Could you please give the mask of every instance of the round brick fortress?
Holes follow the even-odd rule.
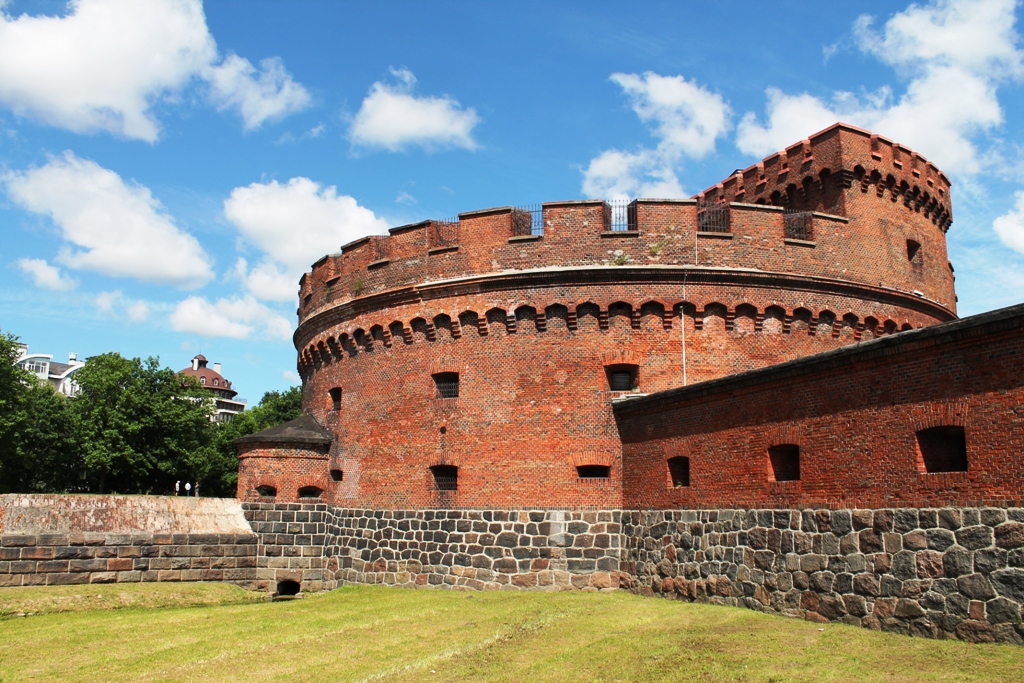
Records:
[[[299,326],[295,334],[306,411],[332,439],[325,453],[294,453],[301,461],[282,466],[292,450],[250,447],[240,466],[238,497],[254,501],[271,486],[280,502],[296,501],[300,487],[331,503],[368,509],[442,507],[505,508],[585,506],[613,509],[622,505],[622,446],[611,405],[623,396],[651,393],[805,356],[904,329],[955,319],[953,272],[946,256],[945,233],[951,221],[949,181],[937,168],[910,150],[862,130],[838,124],[727,178],[691,200],[639,199],[620,209],[600,201],[552,202],[535,213],[510,207],[459,214],[458,221],[430,221],[391,229],[389,235],[363,238],[318,261],[300,282]]]

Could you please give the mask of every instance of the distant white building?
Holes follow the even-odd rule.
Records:
[[[246,406],[246,399],[236,398],[237,392],[231,388],[231,382],[225,379],[220,373],[221,363],[214,363],[212,369],[208,367],[208,360],[200,354],[193,358],[191,366],[178,372],[179,375],[185,375],[197,378],[201,385],[211,393],[215,409],[214,421],[224,422],[229,421],[236,415],[244,410]]]
[[[52,360],[52,354],[29,353],[29,345],[18,343],[19,354],[16,364],[42,380],[48,381],[58,392],[67,396],[75,396],[79,391],[79,386],[74,380],[74,375],[85,363],[77,359],[77,353],[69,353],[68,363],[57,362]]]

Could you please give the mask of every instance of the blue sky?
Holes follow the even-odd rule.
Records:
[[[198,351],[224,365],[224,373],[249,401],[298,381],[290,332],[294,330],[297,278],[318,257],[357,237],[398,225],[481,208],[585,197],[688,196],[840,119],[904,143],[938,164],[953,181],[954,223],[948,235],[962,316],[1024,301],[1024,98],[1024,49],[1015,28],[1022,9],[1010,0],[955,0],[926,3],[727,3],[267,2],[167,0],[84,0],[69,2],[0,1],[0,331],[17,334],[38,352],[154,356],[178,370]]]

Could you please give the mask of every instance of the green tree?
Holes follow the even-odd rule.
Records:
[[[49,383],[15,365],[18,354],[16,337],[0,334],[0,492],[49,492],[81,490],[83,483],[79,427],[68,398],[56,392]]]
[[[213,409],[208,394],[193,378],[178,375],[169,368],[160,368],[158,359],[125,359],[115,352],[92,357],[75,376],[81,390],[73,401],[82,436],[84,465],[90,490],[100,493],[111,491],[126,493],[163,493],[171,490],[176,480],[204,482],[218,475],[213,441],[214,429],[209,419]]]
[[[219,424],[215,438],[216,462],[221,476],[218,481],[211,477],[212,494],[225,496],[234,496],[236,492],[238,464],[237,451],[233,443],[234,439],[264,430],[302,416],[302,395],[300,387],[292,387],[282,392],[270,391],[265,393],[258,405],[235,416],[232,421]]]

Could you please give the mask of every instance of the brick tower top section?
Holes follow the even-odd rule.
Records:
[[[362,238],[319,260],[300,281],[299,327],[294,338],[299,349],[326,324],[338,324],[372,311],[472,293],[559,287],[598,277],[606,282],[613,272],[624,281],[705,280],[745,278],[797,290],[842,290],[865,300],[887,300],[924,313],[938,322],[956,317],[952,267],[946,256],[945,232],[951,223],[950,182],[938,168],[906,147],[849,125],[837,124],[730,176],[690,200],[642,199],[618,206],[599,200],[549,202],[533,209],[505,207],[463,213],[451,221],[430,220],[390,229],[389,234]]]
[[[735,171],[729,178],[697,195],[698,200],[721,202],[751,202],[781,206],[793,210],[815,210],[849,217],[852,207],[845,193],[820,192],[832,182],[846,188],[857,185],[864,195],[870,186],[877,198],[887,197],[891,202],[902,202],[904,207],[921,214],[945,233],[952,222],[949,180],[935,165],[909,148],[867,131],[840,122],[744,169]]]

